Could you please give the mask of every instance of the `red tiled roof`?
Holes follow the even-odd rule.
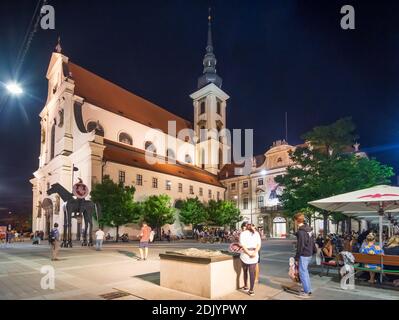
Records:
[[[176,121],[176,133],[183,129],[192,127],[190,122],[120,87],[75,64],[69,61],[68,66],[71,78],[75,81],[75,94],[83,98],[88,102],[103,109],[123,116],[147,126],[161,130],[166,134],[168,130],[168,121]]]
[[[106,147],[104,151],[104,160],[148,170],[171,175],[203,183],[225,188],[218,179],[217,176],[206,171],[187,164],[182,164],[176,161],[176,164],[172,163],[159,163],[151,164],[146,161],[145,156],[145,151],[119,143],[105,139],[103,140]],[[158,156],[157,158],[166,162],[167,158]]]

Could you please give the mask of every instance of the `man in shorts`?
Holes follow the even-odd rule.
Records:
[[[152,230],[151,227],[149,227],[145,221],[143,221],[141,231],[139,236],[140,238],[139,247],[140,255],[140,259],[138,260],[147,260],[148,254],[148,250],[150,239],[150,235]]]

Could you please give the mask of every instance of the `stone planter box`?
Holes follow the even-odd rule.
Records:
[[[164,254],[160,254],[160,286],[180,291],[207,298],[212,298],[224,296],[235,291],[243,285],[241,262],[238,254],[227,253],[216,257],[200,257],[188,256],[170,252]]]

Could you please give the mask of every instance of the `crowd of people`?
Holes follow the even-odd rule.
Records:
[[[360,253],[374,255],[399,255],[399,235],[397,234],[390,237],[384,232],[382,236],[383,244],[378,243],[379,236],[376,230],[370,229],[362,231],[361,233],[353,231],[349,234],[338,235],[334,234],[329,234],[325,241],[321,232],[317,237],[316,242],[319,252],[321,251],[325,261],[335,263],[338,254],[343,251],[354,253]],[[364,267],[373,270],[381,270],[381,266],[373,264],[365,264]],[[399,278],[396,276],[387,275],[386,277],[393,281],[395,285],[399,285]],[[375,276],[376,272],[369,272],[369,283],[376,283]],[[388,266],[384,265],[384,269],[391,270],[399,270],[399,267],[393,266]]]
[[[0,239],[0,243],[5,245],[6,244],[10,244],[14,242],[22,242],[23,240],[24,235],[22,231],[18,231],[14,229],[10,230],[8,230],[3,233],[5,234],[1,234]]]

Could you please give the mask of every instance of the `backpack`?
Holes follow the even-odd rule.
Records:
[[[155,233],[154,231],[151,231],[149,237],[149,241],[152,242],[154,241]]]
[[[56,230],[54,229],[53,228],[50,232],[49,239],[51,244],[52,243],[56,240]]]

